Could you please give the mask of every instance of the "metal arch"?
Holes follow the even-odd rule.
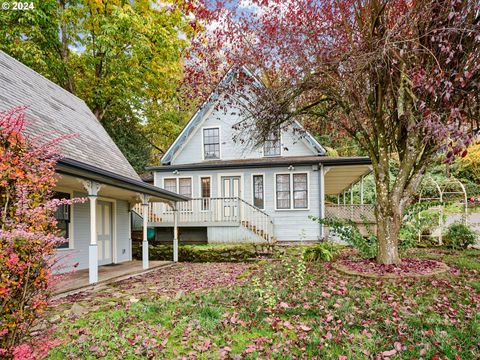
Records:
[[[436,188],[439,195],[439,197],[437,198],[424,198],[423,195],[426,185],[427,184],[423,183],[420,192],[419,202],[426,200],[438,200],[442,202],[443,202],[443,193],[440,187],[438,182],[435,180],[429,175],[427,178],[427,179],[430,183],[434,185],[435,189]]]
[[[463,201],[464,222],[466,225],[467,221],[467,206],[468,202],[467,193],[465,187],[461,181],[457,178],[453,176],[451,176],[445,180],[442,184],[442,195],[445,194],[461,194]],[[461,191],[446,191],[449,184],[456,184],[460,187]]]

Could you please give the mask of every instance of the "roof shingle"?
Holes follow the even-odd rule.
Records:
[[[0,50],[0,112],[19,106],[26,106],[26,117],[28,122],[26,132],[30,135],[50,140],[66,134],[76,135],[59,143],[62,156],[122,175],[131,179],[140,180],[138,175],[88,107],[85,102]]]

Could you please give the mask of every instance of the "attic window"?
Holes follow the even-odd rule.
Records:
[[[278,128],[277,130],[269,134],[269,135],[265,141],[264,146],[264,156],[280,156],[281,154],[281,146],[280,131]]]
[[[207,160],[216,159],[220,159],[220,141],[219,128],[207,128],[203,130],[203,137],[204,155],[204,159]]]

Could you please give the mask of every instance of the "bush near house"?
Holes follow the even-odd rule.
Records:
[[[238,244],[179,245],[179,262],[186,262],[204,263],[215,262],[244,262],[255,261],[265,259],[280,259],[285,255],[290,255],[301,256],[297,253],[299,248],[302,250],[306,261],[330,261],[338,255],[343,247],[328,243],[318,243],[309,245],[297,246],[270,244],[236,243]],[[171,261],[173,258],[173,246],[165,244],[149,244],[149,260]],[[133,257],[137,259],[142,259],[141,243],[134,243],[132,247]]]
[[[263,258],[269,258],[273,257],[275,252],[278,251],[278,246],[267,244],[213,244],[211,245],[180,245],[178,252],[180,262],[236,262],[251,261]],[[152,260],[160,260],[169,261],[173,259],[173,246],[164,244],[149,244],[149,258]],[[133,244],[132,250],[134,258],[141,259],[142,255],[141,244]]]
[[[54,213],[59,204],[69,202],[60,200],[51,200],[56,182],[55,175],[55,165],[58,157],[54,146],[60,139],[41,145],[24,135],[25,122],[23,108],[17,108],[6,112],[0,112],[0,357],[5,358],[14,357],[20,359],[31,358],[48,349],[48,343],[36,344],[34,352],[28,344],[21,344],[30,326],[42,313],[46,307],[52,282],[52,269],[55,265],[54,250],[66,239],[56,236],[56,223]]]

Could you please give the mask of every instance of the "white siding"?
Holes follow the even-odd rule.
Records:
[[[129,209],[128,202],[121,200],[117,200],[116,205],[116,216],[117,218],[116,225],[117,247],[116,245],[117,258],[117,262],[122,262],[130,260],[131,250],[131,236],[129,232]]]
[[[204,121],[197,127],[192,135],[183,145],[171,162],[172,165],[194,163],[204,161],[203,156],[203,128],[210,127],[219,127],[220,131],[220,146],[221,160],[250,159],[263,158],[263,148],[261,147],[254,149],[252,147],[233,141],[236,131],[232,126],[241,120],[240,114],[234,114],[231,110],[215,109],[211,112],[207,113]],[[282,156],[307,156],[316,155],[316,152],[307,145],[305,141],[300,138],[301,135],[292,131],[284,131],[281,136],[282,144]]]
[[[290,171],[285,167],[244,169],[180,171],[179,175],[173,175],[172,172],[155,172],[154,177],[154,184],[163,188],[163,178],[168,177],[193,177],[193,197],[201,197],[200,190],[200,177],[205,176],[211,176],[211,197],[221,197],[220,184],[220,179],[222,175],[240,175],[242,179],[241,182],[241,197],[250,204],[253,204],[252,193],[252,174],[264,174],[265,203],[265,207],[264,211],[271,216],[274,226],[275,235],[279,241],[319,240],[320,232],[320,225],[308,218],[311,215],[317,217],[320,215],[320,204],[319,171],[313,171],[311,166],[295,166],[294,170]],[[295,173],[297,172],[307,172],[309,176],[308,192],[309,204],[309,210],[275,210],[274,174],[279,173]]]
[[[263,243],[266,241],[260,237],[244,227],[240,226],[229,227],[226,226],[210,227],[207,230],[208,243],[240,243],[245,242],[249,243],[254,242]]]
[[[74,204],[72,213],[73,225],[73,249],[67,250],[61,250],[57,251],[57,255],[61,260],[62,268],[60,272],[71,271],[74,264],[78,263],[77,270],[88,268],[88,261],[90,237],[90,213],[89,202]],[[115,215],[116,219],[116,252],[117,262],[129,261],[131,253],[131,241],[128,229],[129,216],[128,211],[128,202],[121,200],[116,200],[116,211]],[[86,193],[74,193],[74,197],[87,197]]]

